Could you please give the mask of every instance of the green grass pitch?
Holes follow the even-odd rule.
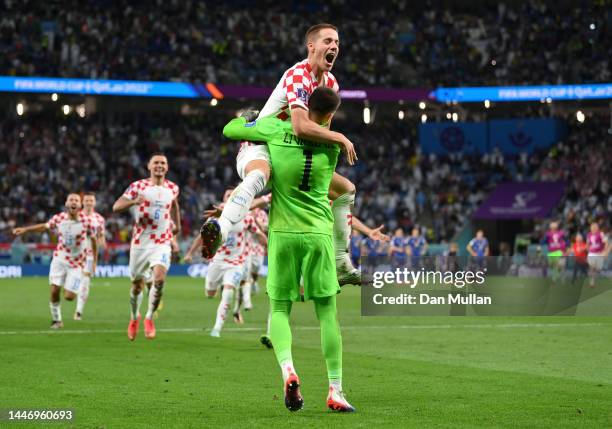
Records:
[[[48,289],[46,278],[0,280],[0,409],[23,408],[72,408],[77,415],[72,423],[12,423],[0,420],[0,427],[32,428],[217,428],[240,427],[461,428],[489,427],[512,428],[612,428],[612,319],[577,317],[494,317],[360,317],[359,288],[345,287],[338,300],[344,345],[344,389],[358,412],[346,416],[326,411],[327,380],[312,303],[295,303],[293,313],[294,362],[302,381],[305,406],[301,412],[291,413],[284,408],[281,376],[272,351],[263,348],[258,341],[268,315],[265,294],[254,296],[255,311],[245,314],[246,322],[242,327],[228,321],[220,339],[210,338],[206,330],[213,325],[218,299],[205,299],[202,280],[172,277],[167,281],[163,308],[157,321],[158,337],[152,341],[144,339],[142,329],[135,343],[128,342],[125,332],[128,320],[128,281],[124,279],[95,279],[83,322],[72,321],[75,303],[62,303],[65,330],[55,333],[49,332]]]

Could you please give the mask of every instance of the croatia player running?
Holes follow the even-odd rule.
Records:
[[[54,252],[50,267],[49,279],[51,291],[50,308],[52,318],[51,329],[59,329],[63,327],[60,300],[60,289],[64,287],[64,298],[68,301],[74,300],[78,296],[82,275],[82,270],[85,264],[87,253],[86,242],[89,240],[94,258],[92,268],[93,272],[97,263],[97,246],[95,231],[90,222],[90,218],[81,211],[81,196],[73,193],[68,195],[65,205],[66,211],[55,215],[46,223],[39,224],[26,227],[18,227],[13,230],[14,235],[21,235],[25,233],[50,231],[56,233],[58,238],[58,244]]]
[[[91,225],[95,232],[98,252],[106,247],[105,230],[105,218],[95,211],[96,198],[94,193],[88,192],[83,195],[83,213],[89,217]],[[87,255],[80,286],[74,318],[76,320],[81,320],[85,305],[88,299],[91,279],[95,274],[94,265],[94,259],[93,250],[89,244],[89,241],[86,241],[87,249]]]
[[[159,305],[162,295],[167,272],[171,261],[171,243],[173,236],[173,221],[178,233],[180,229],[180,211],[178,201],[179,187],[165,178],[168,171],[168,162],[165,155],[157,153],[151,156],[148,163],[150,177],[132,183],[118,200],[113,205],[113,212],[121,212],[129,209],[133,206],[137,208],[130,250],[129,266],[132,285],[130,293],[131,317],[127,333],[129,339],[133,341],[137,336],[140,318],[139,308],[142,301],[143,285],[152,269],[153,285],[149,293],[148,306],[144,324],[146,338],[155,339],[156,333],[153,316]]]
[[[588,257],[588,262],[590,269],[590,287],[594,287],[596,278],[603,268],[604,262],[609,252],[609,246],[607,238],[604,233],[600,231],[598,223],[593,222],[590,227],[590,231],[587,235]]]
[[[331,410],[348,412],[355,411],[342,394],[342,342],[336,310],[336,294],[340,291],[335,268],[333,233],[333,217],[327,195],[340,150],[337,146],[297,138],[291,125],[276,118],[268,117],[249,123],[243,118],[236,118],[226,125],[223,131],[225,136],[234,140],[267,141],[274,173],[271,180],[273,197],[270,214],[268,255],[269,265],[267,288],[271,310],[271,338],[284,381],[285,405],[291,411],[300,410],[303,406],[300,384],[292,359],[292,335],[289,321],[293,301],[300,301],[300,279],[303,279],[304,300],[313,300],[317,318],[320,324],[322,348],[326,363],[329,383],[327,405]],[[330,88],[319,87],[311,94],[309,115],[310,119],[319,124],[327,124],[341,101],[335,91]]]
[[[353,145],[343,134],[328,130],[329,122],[322,126],[309,119],[308,114],[310,96],[316,87],[329,87],[338,93],[339,87],[337,81],[330,71],[339,53],[339,41],[337,28],[330,24],[318,24],[308,29],[305,39],[308,52],[308,58],[296,64],[285,72],[272,94],[259,114],[258,118],[274,117],[291,122],[293,130],[298,138],[321,143],[339,145],[346,154],[349,164],[353,165],[356,157]],[[263,190],[270,177],[271,168],[269,151],[266,145],[261,143],[243,142],[237,158],[237,171],[243,181],[235,190],[218,221],[212,219],[203,225],[201,232],[204,256],[211,257],[223,241],[232,224],[240,221],[249,212],[253,198]],[[353,266],[348,251],[351,230],[350,217],[355,197],[355,186],[348,180],[335,172],[328,193],[333,202],[335,253],[339,284],[360,284],[360,271]],[[253,112],[248,112],[248,121],[255,119]]]
[[[248,243],[247,276],[241,288],[242,292],[242,298],[245,310],[250,311],[252,308],[251,296],[253,291],[257,286],[260,268],[262,267],[266,253],[266,247],[260,243],[255,234],[248,232]],[[251,214],[255,220],[256,224],[261,231],[266,235],[268,228],[268,216],[267,211],[257,208],[251,211]]]
[[[260,231],[253,216],[247,215],[244,219],[232,226],[224,243],[217,251],[213,257],[208,269],[206,280],[206,289],[208,297],[214,297],[218,289],[222,288],[221,301],[218,306],[215,324],[210,334],[213,337],[220,337],[220,333],[235,295],[247,273],[247,263],[248,252],[247,245],[248,233],[254,234],[258,241],[263,244],[267,244],[267,236]],[[192,255],[196,248],[201,247],[201,237],[198,236],[194,241],[184,259],[191,262]],[[225,192],[223,200],[225,204],[232,193],[231,189]]]

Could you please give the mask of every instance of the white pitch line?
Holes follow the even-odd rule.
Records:
[[[449,324],[441,325],[387,325],[340,326],[342,330],[381,329],[451,329],[455,328],[464,329],[503,329],[526,328],[548,328],[608,326],[608,323],[506,323],[504,324],[471,324],[453,325]],[[0,331],[0,335],[47,335],[70,334],[112,334],[125,333],[125,330],[108,329],[92,330],[68,330],[9,331]],[[157,328],[158,332],[179,333],[209,332],[210,328]],[[230,332],[244,332],[263,331],[263,327],[244,327],[242,328],[227,328],[223,331]],[[319,330],[319,326],[293,326],[292,330]]]

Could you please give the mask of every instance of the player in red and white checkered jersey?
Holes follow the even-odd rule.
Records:
[[[347,156],[348,161],[352,165],[356,159],[353,144],[342,134],[320,126],[308,118],[308,100],[311,93],[319,86],[323,85],[339,91],[338,82],[330,72],[339,53],[339,42],[337,28],[329,24],[319,24],[310,28],[306,34],[306,43],[308,58],[296,64],[285,72],[268,100],[259,114],[259,117],[275,116],[281,119],[291,121],[296,136],[302,139],[325,143],[340,145]],[[269,151],[266,145],[256,142],[244,142],[237,157],[237,171],[243,182],[237,187],[219,219],[211,219],[202,226],[203,252],[208,256],[212,255],[224,240],[232,224],[237,223],[246,216],[256,195],[262,192],[270,176],[271,169]],[[347,179],[334,172],[330,190],[330,198],[335,201],[333,206],[334,222],[334,238],[339,281],[343,284],[360,282],[360,273],[352,264],[348,250],[351,231],[351,226],[348,221],[355,198],[355,186]],[[246,112],[249,121],[255,119],[253,112]]]
[[[244,307],[247,311],[252,309],[251,295],[254,288],[257,284],[258,278],[258,274],[263,263],[267,250],[265,246],[260,243],[252,233],[248,233],[248,248],[247,275],[241,288]],[[255,208],[250,213],[253,217],[259,229],[266,233],[268,229],[268,215],[266,211],[259,208]]]
[[[58,238],[58,244],[54,252],[50,267],[49,280],[51,287],[50,309],[52,317],[51,329],[59,329],[63,327],[60,302],[60,289],[64,286],[64,298],[69,301],[74,300],[79,292],[83,268],[85,264],[87,252],[87,244],[88,240],[94,253],[93,270],[97,262],[97,242],[95,236],[95,230],[91,223],[90,218],[81,211],[81,198],[79,194],[70,193],[65,203],[66,211],[55,215],[47,222],[26,227],[15,228],[12,233],[19,235],[30,232],[39,232],[50,231],[56,233]]]
[[[153,316],[159,305],[162,295],[167,272],[171,261],[171,243],[173,236],[173,221],[177,231],[180,230],[180,213],[178,201],[179,186],[166,179],[169,164],[165,155],[156,152],[149,160],[148,165],[150,177],[132,183],[114,205],[113,212],[120,212],[134,207],[135,221],[132,233],[129,264],[132,286],[130,294],[131,318],[128,328],[128,338],[133,341],[137,334],[140,317],[139,310],[145,281],[152,269],[153,275],[153,286],[149,293],[148,308],[145,318],[145,337],[152,340],[156,334]]]
[[[248,241],[247,233],[252,233],[262,244],[267,244],[267,236],[259,230],[253,217],[248,215],[243,219],[232,226],[224,243],[217,251],[209,264],[206,279],[206,289],[208,297],[213,298],[219,288],[223,289],[220,303],[217,312],[216,321],[210,335],[218,338],[226,317],[234,297],[234,291],[238,289],[246,275],[246,264],[248,257],[247,245]],[[194,251],[201,247],[201,238],[199,235],[193,242],[184,259],[189,262]],[[224,194],[223,201],[225,205],[233,190],[227,189]]]
[[[83,194],[83,213],[89,217],[91,225],[94,229],[97,243],[98,252],[106,247],[105,228],[105,218],[95,211],[96,201],[95,193],[87,192]],[[74,316],[74,320],[82,320],[82,316],[84,308],[89,296],[91,278],[96,274],[93,265],[94,259],[93,250],[89,244],[87,244],[87,254],[84,268],[82,271],[82,275],[80,287],[78,295],[76,310]]]

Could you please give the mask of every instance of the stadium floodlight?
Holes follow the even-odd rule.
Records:
[[[78,105],[75,110],[79,116],[79,117],[84,118],[86,115],[86,109],[84,104],[80,104],[82,105]]]
[[[218,99],[214,98],[212,98],[210,102],[210,105],[214,107],[215,105],[216,107],[218,103]]]
[[[595,23],[591,23],[589,27],[591,29],[589,30],[594,30],[596,29],[596,25]]]
[[[490,108],[490,102],[489,100],[485,100],[484,103],[484,105],[486,109]]]
[[[53,93],[51,96],[52,101],[56,102],[58,99],[58,95],[57,93]]]
[[[426,108],[426,103],[422,101],[420,102],[419,103],[419,107],[422,111],[423,110]]]
[[[70,109],[71,110],[69,105],[63,105],[62,110],[64,114],[64,115],[68,115],[70,113]]]
[[[368,107],[364,107],[363,112],[363,120],[365,124],[370,124],[371,117],[370,114],[370,108]]]
[[[18,103],[16,107],[16,111],[18,116],[22,116],[24,112],[24,109],[25,107],[23,103]]]
[[[578,110],[576,114],[576,118],[578,122],[583,123],[585,120],[585,115],[582,111]]]
[[[551,102],[552,104],[552,98],[548,97],[546,99],[546,103],[550,104]]]
[[[427,116],[426,114],[422,114],[421,117],[421,122],[424,123],[427,121]]]
[[[491,62],[492,67],[493,66],[496,66],[497,63],[495,59],[494,58]]]
[[[455,111],[452,115],[452,118],[453,122],[457,122],[458,120],[458,115]]]
[[[398,118],[399,120],[403,120],[405,115],[403,110],[399,110],[398,113]]]
[[[450,120],[452,117],[452,116],[451,112],[447,112],[446,115],[446,119]]]

